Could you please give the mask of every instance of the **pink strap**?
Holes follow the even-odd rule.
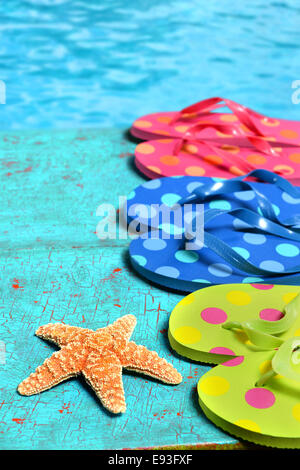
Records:
[[[256,169],[258,169],[252,165],[238,156],[233,154],[228,155],[228,153],[215,146],[211,144],[206,141],[197,139],[192,139],[195,143],[199,143],[205,146],[214,153],[219,156],[231,166],[234,164],[240,169],[246,173]],[[177,139],[173,150],[173,154],[176,155],[181,151],[185,143],[191,139],[187,139],[181,138],[183,139]]]
[[[270,156],[274,156],[278,157],[279,155],[273,147],[266,141],[264,137],[253,135],[248,135],[239,127],[235,124],[229,124],[207,123],[202,123],[200,122],[194,126],[193,126],[188,129],[183,136],[183,139],[197,139],[197,133],[201,131],[206,128],[211,127],[214,129],[224,133],[228,133],[235,136],[240,136],[247,139],[257,150]]]
[[[189,119],[188,114],[206,114],[213,110],[226,106],[231,110],[233,114],[239,119],[240,123],[244,124],[254,135],[249,135],[244,131],[239,128],[239,134],[233,132],[237,126],[233,124],[228,126],[228,131],[234,135],[239,135],[245,138],[259,151],[271,156],[279,156],[272,146],[266,141],[266,137],[258,128],[252,118],[253,117],[257,117],[263,119],[267,119],[264,115],[260,114],[253,110],[237,103],[231,100],[218,97],[212,97],[214,98],[209,98],[194,104],[183,109],[175,115],[173,122],[177,122],[179,118]],[[211,126],[216,129],[218,125],[212,123]]]
[[[221,107],[227,106],[232,112],[239,120],[243,124],[250,130],[255,134],[264,137],[264,134],[259,130],[254,122],[251,117],[252,116],[260,118],[267,118],[253,110],[231,100],[218,97],[213,97],[199,102],[187,107],[180,111],[180,115],[185,114],[198,113],[196,114],[206,113]]]

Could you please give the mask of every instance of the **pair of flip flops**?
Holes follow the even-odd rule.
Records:
[[[245,177],[259,179],[263,182],[245,182],[242,176],[228,180],[218,180],[214,178],[186,176],[178,177],[169,177],[148,181],[137,188],[128,196],[127,207],[128,224],[143,228],[139,236],[131,242],[129,250],[132,265],[141,275],[159,285],[178,290],[191,292],[210,284],[239,283],[264,283],[296,285],[300,282],[300,265],[299,261],[300,247],[300,188],[294,186],[280,176],[265,170],[255,170]],[[198,218],[202,222],[196,231],[192,228]],[[195,233],[203,234],[201,240],[198,235],[194,241]]]
[[[194,176],[211,176],[227,178],[248,173],[257,168],[263,168],[281,175],[294,182],[300,182],[300,122],[269,118],[231,100],[216,97],[205,100],[188,107],[178,112],[165,112],[152,114],[141,117],[134,122],[131,131],[134,136],[147,141],[137,145],[135,152],[135,162],[138,169],[150,178],[165,176],[187,175]],[[232,113],[211,112],[226,105]]]
[[[179,302],[171,314],[169,324],[169,340],[172,348],[180,355],[197,361],[219,364],[201,377],[197,388],[200,406],[207,417],[219,427],[237,437],[259,444],[282,448],[300,448],[300,287],[276,285],[239,285],[212,286],[192,293]]]

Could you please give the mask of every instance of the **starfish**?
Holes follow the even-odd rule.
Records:
[[[18,393],[29,396],[46,390],[71,377],[83,374],[87,382],[92,388],[106,409],[113,413],[124,413],[126,409],[125,397],[122,380],[122,368],[142,373],[160,380],[168,384],[178,384],[183,380],[179,372],[164,359],[160,358],[157,353],[148,349],[129,340],[136,325],[136,318],[132,315],[125,315],[107,327],[94,330],[57,323],[44,325],[38,328],[36,335],[46,340],[53,342],[62,348],[55,352],[27,378],[18,386]]]

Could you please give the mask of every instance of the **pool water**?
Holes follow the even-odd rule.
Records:
[[[252,0],[246,3],[239,0],[11,0],[0,4],[0,79],[6,83],[6,104],[0,106],[0,126],[4,129],[91,127],[127,127],[136,117],[150,112],[179,109],[193,102],[212,96],[222,96],[233,99],[271,116],[300,119],[300,105],[292,103],[292,82],[300,78],[300,54],[299,43],[300,5],[298,0]]]

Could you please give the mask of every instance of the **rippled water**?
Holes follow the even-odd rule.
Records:
[[[5,81],[7,89],[7,105],[0,105],[0,128],[17,128],[101,126],[129,126],[136,117],[147,112],[177,109],[205,97],[218,95],[234,99],[269,115],[300,119],[300,105],[291,104],[292,81],[300,78],[300,34],[300,0],[252,0],[246,4],[238,0],[17,0],[2,1],[0,7],[0,79]]]

